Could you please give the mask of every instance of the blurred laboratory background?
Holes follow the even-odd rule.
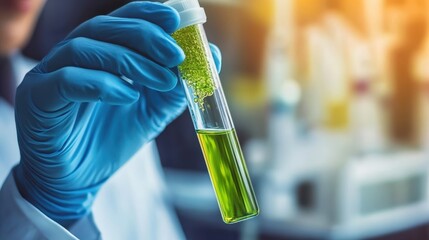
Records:
[[[191,240],[265,240],[316,239],[429,240],[429,0],[199,0],[209,17],[205,27],[209,40],[219,46],[223,54],[221,79],[262,213],[251,220],[231,225],[223,223],[196,135],[187,111],[156,138],[171,200],[175,207],[187,238]],[[129,1],[125,0],[74,0],[48,1],[25,55],[39,59],[79,23],[97,14],[104,14]]]
[[[188,239],[383,239],[429,239],[429,194],[428,190],[429,156],[429,0],[199,0],[209,16],[205,26],[209,40],[218,45],[223,52],[223,65],[221,79],[260,205],[260,217],[234,225],[227,225],[222,222],[202,155],[188,113],[184,114],[163,133],[157,141],[172,198]]]

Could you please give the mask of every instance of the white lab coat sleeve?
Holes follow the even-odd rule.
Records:
[[[68,230],[48,217],[21,196],[17,188],[13,175],[11,170],[0,191],[0,239],[70,239],[101,239],[100,233],[93,221],[92,214],[80,220],[76,223]]]

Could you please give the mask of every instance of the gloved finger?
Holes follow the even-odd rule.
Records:
[[[161,27],[165,32],[169,33],[173,33],[178,27],[180,22],[180,18],[178,12],[172,8],[161,3],[135,1],[137,2],[132,2],[116,10],[109,14],[111,16],[127,18],[136,18],[148,21],[157,25]]]
[[[167,91],[172,89],[177,83],[177,76],[168,68],[163,67],[152,61],[124,47],[117,45],[86,38],[76,38],[62,44],[46,57],[39,66],[41,72],[52,72],[64,67],[71,66],[79,67],[89,69],[105,71],[120,76],[124,76],[151,89],[162,91]]]
[[[214,61],[215,64],[218,72],[219,73],[221,72],[222,64],[222,57],[220,49],[215,45],[211,43],[210,44],[210,48]]]
[[[129,104],[139,100],[140,93],[129,84],[116,75],[103,71],[87,69],[75,67],[65,67],[53,72],[44,74],[43,81],[36,85],[32,86],[32,92],[33,100],[38,106],[42,106],[47,110],[54,110],[70,102],[94,102],[99,101],[110,104],[116,105]],[[32,74],[38,74],[30,72],[29,77],[31,78]]]
[[[127,47],[147,57],[161,65],[172,68],[178,65],[184,60],[185,56],[182,49],[177,44],[170,35],[158,26],[150,22],[138,19],[123,18],[108,16],[98,16],[82,24],[69,35],[69,38],[84,37]]]
[[[222,55],[220,50],[215,44],[209,43],[210,48],[213,58],[216,68],[218,73],[220,73],[222,66]],[[179,75],[179,72],[177,67],[171,68],[171,70],[177,75]]]

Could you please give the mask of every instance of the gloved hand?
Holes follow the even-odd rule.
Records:
[[[142,2],[133,2],[105,16],[98,16],[82,24],[60,43],[32,70],[28,73],[17,91],[16,104],[16,118],[18,138],[22,161],[14,168],[14,176],[19,190],[23,197],[52,219],[66,227],[90,212],[91,206],[97,192],[104,182],[147,142],[155,137],[175,118],[184,110],[186,103],[183,89],[173,69],[185,59],[184,53],[169,34],[175,31],[179,23],[179,15],[174,9],[158,3]],[[212,46],[212,51],[218,66],[220,62],[220,54],[216,47]],[[134,81],[134,85],[124,81],[122,76]]]

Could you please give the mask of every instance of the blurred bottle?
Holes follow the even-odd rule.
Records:
[[[283,162],[288,161],[287,154],[293,148],[296,130],[295,113],[297,104],[300,98],[300,87],[293,78],[293,65],[290,54],[293,30],[292,17],[292,0],[276,0],[275,16],[273,26],[267,42],[265,70],[267,85],[269,105],[268,136],[270,144],[270,158],[276,166]]]
[[[346,48],[347,38],[350,37],[350,32],[347,25],[337,12],[333,11],[328,11],[324,19],[323,28],[325,32],[325,37],[320,45],[321,57],[320,61],[321,75],[317,77],[321,82],[323,95],[322,99],[324,106],[324,115],[323,119],[324,123],[324,127],[328,130],[333,130],[343,132],[347,131],[349,127],[350,85],[347,70],[348,69],[347,62],[345,58],[346,54]]]
[[[265,215],[272,219],[284,219],[291,218],[295,213],[296,206],[293,194],[293,190],[290,186],[290,179],[287,165],[292,162],[291,153],[293,151],[296,140],[296,122],[295,117],[296,107],[300,97],[300,87],[293,78],[293,68],[290,54],[293,29],[292,0],[275,0],[275,13],[274,22],[269,36],[267,40],[267,44],[265,60],[265,73],[269,108],[268,117],[268,157],[270,161],[270,168],[267,172],[265,181],[266,185],[262,191],[262,196],[261,203]]]
[[[347,77],[345,55],[344,36],[347,35],[347,30],[343,24],[337,13],[331,11],[325,14],[320,22],[307,26],[304,35],[307,43],[305,60],[306,68],[306,80],[304,84],[302,111],[305,123],[311,128],[320,130],[337,131],[343,132],[348,129],[349,121],[349,100],[350,96],[349,85],[350,84]]]
[[[351,106],[351,127],[353,136],[355,152],[359,154],[365,154],[378,153],[386,150],[387,146],[387,142],[383,124],[382,116],[383,114],[379,100],[373,90],[373,86],[376,76],[376,71],[370,49],[369,44],[364,41],[357,41],[350,48],[350,70],[352,82],[352,92],[353,94]]]

